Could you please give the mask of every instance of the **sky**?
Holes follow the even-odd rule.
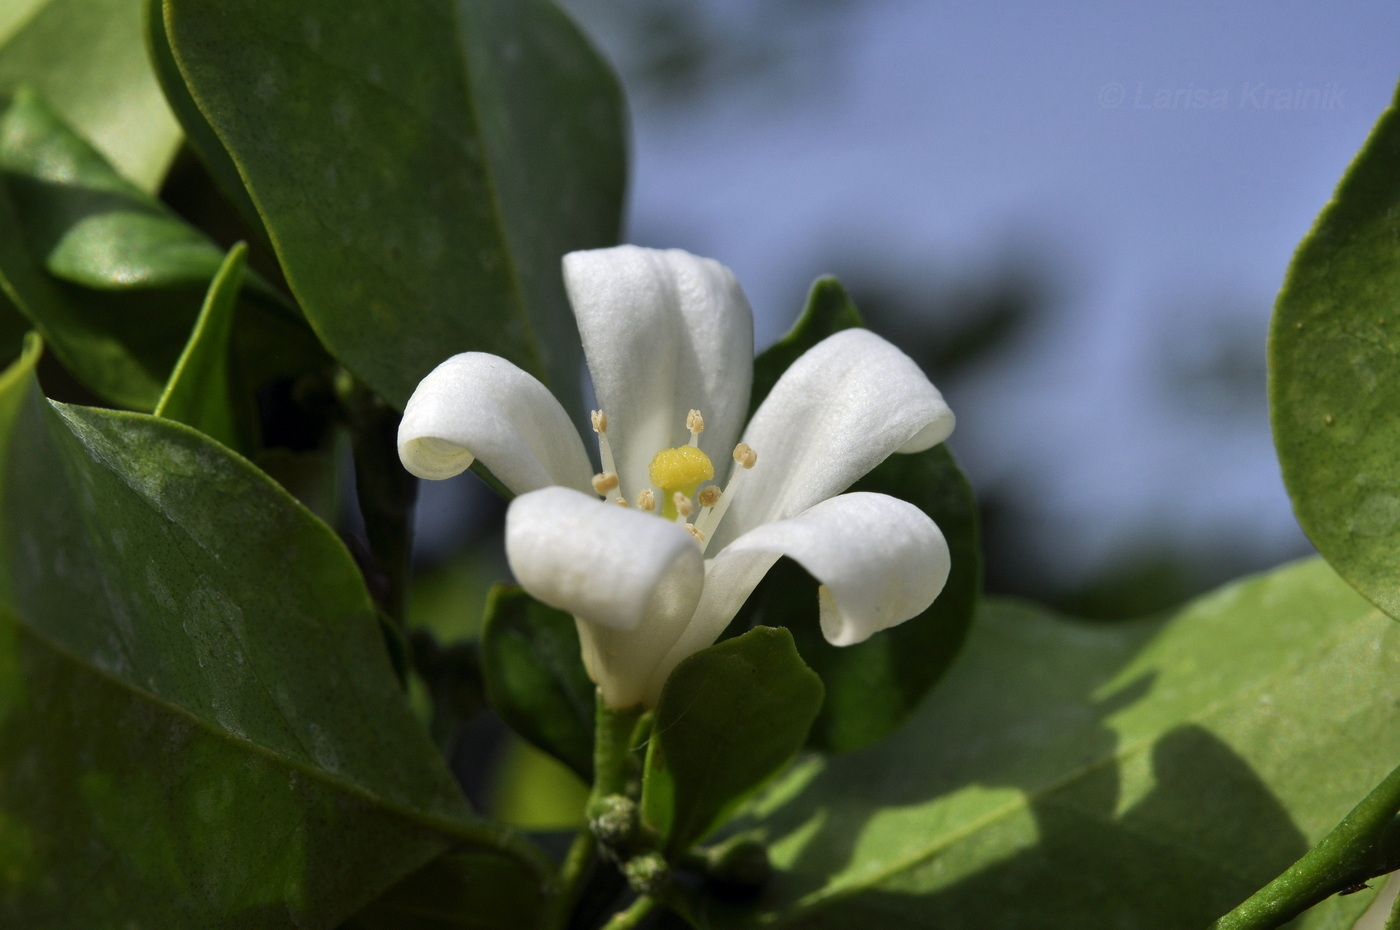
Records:
[[[795,317],[811,278],[847,268],[913,282],[971,280],[1028,264],[1045,284],[1045,311],[1025,336],[949,397],[960,420],[951,444],[977,485],[1011,487],[1029,500],[1031,556],[1070,577],[1089,577],[1141,545],[1145,525],[1176,549],[1207,559],[1244,546],[1261,566],[1307,551],[1278,476],[1268,429],[1263,373],[1268,315],[1293,251],[1393,93],[1399,70],[1400,6],[1380,3],[1008,3],[882,2],[742,4],[712,0],[695,4],[713,47],[701,87],[686,94],[659,91],[638,70],[637,35],[584,2],[575,11],[622,71],[632,102],[634,141],[628,238],[645,245],[676,246],[716,258],[733,268],[755,307],[758,345],[773,341]]]

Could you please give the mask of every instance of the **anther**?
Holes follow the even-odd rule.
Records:
[[[619,496],[615,500],[611,501],[622,508],[630,508],[630,505],[626,499]]]
[[[687,413],[686,425],[691,435],[690,446],[698,446],[699,434],[704,431],[705,425],[703,417],[698,409],[692,409]]]
[[[607,432],[608,428],[608,421],[605,413],[600,409],[591,412],[591,421],[593,429],[596,433],[603,434]]]
[[[722,494],[720,488],[714,485],[709,485],[701,489],[697,497],[697,503],[703,508],[707,508],[715,506],[721,498]]]
[[[756,452],[749,446],[745,443],[740,442],[735,448],[733,454],[734,460],[745,469],[752,469],[756,463]]]
[[[619,481],[618,476],[612,472],[606,472],[595,475],[592,479],[592,485],[596,493],[600,495],[606,495],[618,487]]]
[[[640,491],[637,497],[637,506],[644,511],[654,511],[656,506],[655,495],[651,488],[647,488]]]
[[[698,543],[704,544],[706,537],[693,523],[685,523],[684,525],[686,529]]]
[[[672,499],[679,517],[683,519],[688,517],[694,513],[694,504],[684,493],[677,491],[672,495]]]

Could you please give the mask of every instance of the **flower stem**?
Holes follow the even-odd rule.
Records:
[[[656,898],[642,894],[628,908],[615,914],[604,927],[603,930],[629,930],[638,926],[657,906],[659,902]]]
[[[644,709],[640,706],[618,710],[607,707],[599,690],[596,701],[594,764],[594,782],[588,803],[587,815],[590,819],[600,812],[604,799],[610,796],[627,794],[630,758],[634,734]]]
[[[1233,910],[1215,922],[1209,930],[1265,930],[1281,926],[1314,905],[1339,892],[1356,889],[1370,879],[1400,867],[1400,819],[1396,815],[1400,808],[1400,768],[1397,768],[1344,818],[1326,837],[1288,869]]]
[[[559,892],[549,904],[542,926],[562,930],[566,927],[597,857],[597,844],[589,829],[585,826],[575,837],[559,873]]]

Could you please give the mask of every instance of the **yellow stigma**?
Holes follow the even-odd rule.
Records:
[[[649,474],[651,484],[663,492],[662,499],[664,503],[663,516],[673,520],[677,514],[673,496],[678,492],[689,498],[693,498],[700,483],[714,478],[713,464],[707,455],[697,447],[687,445],[658,452],[650,463]]]

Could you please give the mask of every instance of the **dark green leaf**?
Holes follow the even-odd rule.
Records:
[[[502,719],[527,740],[571,768],[587,782],[592,782],[595,688],[583,667],[575,622],[570,615],[540,603],[515,586],[495,586],[489,597],[482,639],[482,663],[488,698]]]
[[[207,169],[215,184],[264,247],[270,247],[270,241],[259,214],[229,153],[192,98],[175,61],[165,28],[163,0],[145,0],[147,39],[153,69],[168,103],[184,131],[187,143]]]
[[[694,654],[679,664],[665,683],[655,714],[653,732],[648,748],[642,803],[644,819],[665,839],[665,852],[673,859],[714,828],[795,755],[801,747],[821,705],[823,692],[821,680],[803,663],[786,629],[758,628]]]
[[[247,441],[239,441],[239,432],[230,390],[228,361],[230,336],[238,294],[242,285],[247,249],[241,244],[232,249],[211,285],[193,332],[154,411],[155,415],[186,423],[232,449],[247,449]]]
[[[174,59],[192,100],[229,154],[269,233],[292,289],[328,348],[370,387],[400,408],[423,376],[449,354],[472,349],[497,353],[548,379],[565,399],[576,392],[579,344],[562,286],[560,259],[565,251],[611,244],[617,237],[625,161],[622,101],[614,77],[572,23],[548,0],[430,0],[420,3],[249,0],[236,8],[187,0],[165,0],[164,27]]]
[[[335,534],[244,460],[182,424],[143,415],[53,404],[40,395],[33,377],[38,341],[0,380],[0,611],[0,833],[0,925],[39,926],[62,913],[62,925],[99,928],[332,926],[450,847],[496,850],[542,878],[547,868],[520,839],[474,817],[404,702],[359,573]]]
[[[1066,620],[1027,605],[998,601],[985,604],[963,657],[907,724],[878,747],[801,764],[764,795],[745,828],[766,834],[778,874],[756,907],[710,916],[718,928],[772,920],[775,926],[986,927],[1165,930],[1205,926],[1278,874],[1332,828],[1400,759],[1400,729],[1393,724],[1400,690],[1400,627],[1364,602],[1321,561],[1309,561],[1227,587],[1166,620],[1105,625]],[[1331,900],[1308,913],[1302,926],[1319,928],[1365,909],[1370,892]]]
[[[491,851],[473,850],[443,855],[398,883],[344,926],[343,930],[523,930],[537,925],[545,901],[537,878],[516,861]]]
[[[150,193],[158,189],[181,139],[180,129],[166,105],[147,58],[142,26],[143,0],[8,0],[0,6],[0,91],[11,91],[26,84],[35,88],[125,176]]]
[[[25,315],[44,333],[56,356],[89,387],[111,402],[139,409],[153,409],[186,342],[206,288],[223,263],[223,252],[209,239],[121,177],[32,93],[20,92],[0,120],[0,169],[5,183],[0,186],[0,283]],[[269,286],[250,275],[248,284],[261,298],[250,306],[248,333],[239,340],[253,384],[273,371],[300,367],[314,351],[304,327],[283,308]]]
[[[1400,423],[1395,413],[1400,391],[1400,105],[1388,107],[1295,255],[1275,308],[1270,339],[1270,397],[1275,443],[1297,519],[1324,557],[1357,589],[1392,616],[1400,617],[1400,575],[1394,558],[1400,543]]]
[[[897,726],[950,667],[970,628],[981,587],[981,556],[977,510],[972,490],[946,446],[939,446],[921,453],[891,456],[851,489],[887,494],[913,503],[931,517],[943,532],[951,550],[952,570],[944,591],[925,613],[853,647],[833,647],[821,636],[815,581],[793,561],[781,560],[752,594],[737,622],[739,629],[758,623],[789,628],[803,657],[821,677],[826,687],[826,701],[809,737],[810,746],[827,751],[847,751],[877,742]],[[860,325],[860,316],[835,278],[820,278],[813,286],[803,315],[783,339],[760,355],[755,364],[755,407],[781,374],[800,354],[833,332]]]

